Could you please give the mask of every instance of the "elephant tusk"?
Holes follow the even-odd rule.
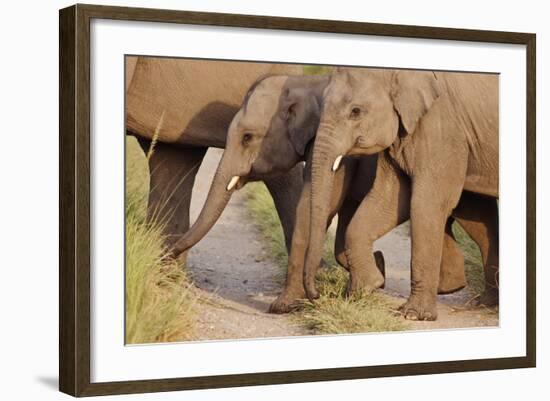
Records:
[[[335,160],[333,164],[332,169],[333,172],[337,171],[341,163],[343,156],[344,155],[339,155]]]
[[[229,182],[226,188],[227,191],[229,191],[233,189],[238,182],[240,178],[239,176],[233,176]]]

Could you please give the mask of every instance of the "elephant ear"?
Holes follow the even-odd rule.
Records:
[[[409,134],[415,131],[420,120],[428,111],[437,98],[440,96],[441,90],[435,73],[427,71],[398,71],[393,75],[391,85],[391,96],[395,109],[399,115],[402,124],[406,132]]]
[[[296,152],[300,155],[304,155],[307,145],[315,135],[317,130],[320,114],[321,107],[317,99],[309,90],[302,88],[288,89],[283,104],[282,118],[286,121],[289,139]]]

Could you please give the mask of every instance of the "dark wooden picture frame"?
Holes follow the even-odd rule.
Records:
[[[536,273],[535,268],[536,232],[536,149],[535,127],[536,115],[536,34],[396,25],[243,15],[85,5],[75,5],[61,10],[59,18],[60,39],[60,88],[59,118],[60,122],[60,260],[59,324],[59,387],[61,391],[74,396],[85,396],[132,393],[305,382],[502,369],[536,367]],[[481,42],[526,45],[527,94],[527,116],[526,123],[527,141],[526,292],[526,356],[518,357],[373,366],[273,372],[182,378],[91,383],[90,373],[90,177],[90,22],[93,18],[102,19],[175,23],[231,27],[258,28],[301,31]]]

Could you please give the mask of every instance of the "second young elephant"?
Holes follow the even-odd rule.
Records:
[[[368,155],[380,152],[375,182],[371,191],[361,204],[349,226],[346,241],[353,251],[355,241],[371,249],[375,240],[410,217],[412,249],[411,264],[411,295],[402,308],[406,318],[424,320],[437,319],[436,298],[439,282],[443,243],[449,228],[448,219],[453,215],[466,228],[480,246],[485,267],[486,289],[481,301],[490,305],[498,302],[498,79],[496,75],[365,69],[340,69],[332,78],[326,90],[323,111],[313,153],[310,244],[306,264],[304,282],[309,299],[317,297],[314,278],[323,243],[324,227],[334,175],[334,163],[344,155],[357,154]],[[368,251],[365,257],[355,258],[350,274],[356,289],[372,286],[372,276],[378,274],[372,255]],[[476,207],[466,207],[458,202],[461,197]]]
[[[205,204],[197,220],[186,234],[179,239],[175,245],[174,255],[187,250],[201,239],[217,221],[235,189],[242,187],[246,182],[283,174],[301,162],[306,161],[304,185],[296,213],[296,222],[289,256],[287,281],[283,292],[271,306],[269,311],[277,313],[288,312],[305,294],[303,283],[303,269],[309,238],[311,158],[311,145],[318,126],[324,91],[329,80],[329,76],[271,76],[259,80],[253,84],[231,124],[227,136],[227,145],[215,175]],[[339,217],[335,247],[336,259],[347,268],[346,248],[344,242],[347,225],[361,201],[371,188],[376,170],[377,156],[344,158],[342,166],[335,175],[335,181],[330,201],[330,211],[325,221],[325,229],[337,212]],[[451,234],[446,237],[439,292],[451,292],[465,285],[463,257]],[[378,285],[384,284],[381,273]],[[377,261],[384,263],[380,253]]]

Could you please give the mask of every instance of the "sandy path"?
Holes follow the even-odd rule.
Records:
[[[269,305],[281,290],[280,269],[270,261],[263,248],[261,235],[254,227],[244,204],[244,194],[236,192],[217,223],[204,239],[191,250],[188,259],[188,269],[193,280],[203,296],[203,301],[199,305],[197,336],[199,340],[292,336],[309,334],[306,330],[293,324],[287,316],[266,314]],[[408,224],[403,224],[376,242],[375,247],[384,253],[387,273],[385,292],[394,298],[396,307],[404,302],[410,291],[410,241]],[[434,322],[410,322],[409,327],[414,330],[424,330],[469,327],[498,326],[498,313],[481,309],[465,309],[464,305],[472,295],[465,289],[454,294],[438,297],[438,320]],[[196,218],[204,202],[222,150],[212,149],[207,153],[196,179],[191,209],[192,222]]]
[[[396,299],[396,306],[404,303],[410,292],[410,248],[409,223],[407,222],[393,230],[375,243],[375,248],[383,252],[386,266],[386,283],[384,291]],[[411,329],[422,330],[454,328],[498,326],[498,313],[492,310],[464,307],[471,300],[472,296],[467,287],[462,290],[452,294],[438,296],[438,320],[433,322],[410,322]]]
[[[255,228],[246,211],[243,192],[237,191],[234,195],[219,220],[205,238],[192,248],[188,257],[188,270],[196,285],[208,300],[199,304],[199,322],[197,332],[198,339],[250,338],[265,337],[275,337],[308,334],[305,330],[292,324],[288,316],[267,314],[269,305],[280,291],[281,285],[281,271],[265,254],[260,234]],[[207,154],[196,178],[191,209],[191,221],[196,218],[204,202],[222,150],[211,149]]]

